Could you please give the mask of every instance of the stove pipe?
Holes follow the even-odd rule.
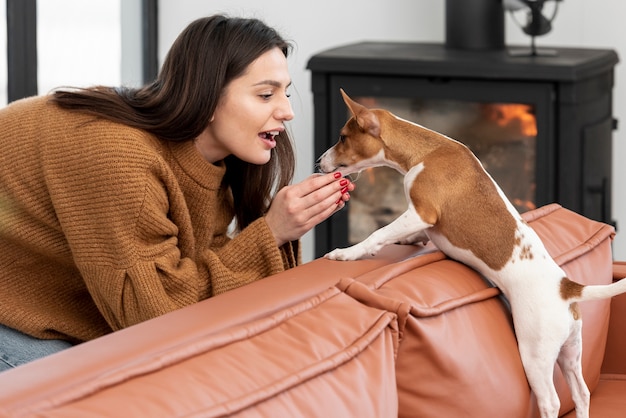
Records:
[[[504,19],[505,15],[502,0],[446,0],[446,47],[451,49],[472,50],[500,50],[505,48],[504,35]]]

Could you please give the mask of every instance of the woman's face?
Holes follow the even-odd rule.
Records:
[[[259,165],[267,163],[271,155],[271,151],[276,145],[276,136],[285,129],[284,122],[294,118],[287,90],[291,83],[287,65],[287,60],[280,48],[274,48],[260,56],[248,66],[247,71],[227,85],[207,128],[196,140],[196,146],[206,160],[216,162],[232,154],[246,162]]]

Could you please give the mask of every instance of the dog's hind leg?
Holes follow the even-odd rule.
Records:
[[[384,246],[413,239],[424,231],[432,226],[422,220],[411,207],[392,222],[385,226],[375,231],[363,241],[350,247],[340,249],[336,249],[326,254],[326,258],[337,260],[356,260],[368,255],[374,255]]]
[[[530,387],[536,398],[541,418],[557,418],[560,406],[558,395],[554,386],[553,377],[554,366],[559,352],[547,352],[543,346],[539,351],[537,346],[525,344],[520,344],[519,347],[522,361]]]
[[[579,319],[573,321],[572,332],[570,336],[562,348],[557,360],[563,374],[570,389],[575,406],[577,418],[589,418],[589,412],[590,393],[583,376],[582,371],[582,321]]]

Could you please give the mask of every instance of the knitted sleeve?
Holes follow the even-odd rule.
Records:
[[[222,247],[205,253],[205,260],[210,272],[213,294],[216,295],[257,280],[277,273],[299,264],[300,256],[298,249],[298,242],[284,244],[279,250],[276,246],[275,239],[266,223],[264,218],[260,218],[251,224],[226,244]]]
[[[223,168],[203,165],[204,183],[199,183],[199,176],[192,177],[178,171],[150,147],[142,146],[129,147],[124,141],[131,141],[128,130],[114,131],[109,124],[90,123],[75,131],[100,141],[87,148],[75,140],[63,147],[46,146],[46,167],[48,185],[60,224],[72,252],[73,260],[95,304],[113,330],[124,328],[207,298],[213,295],[265,277],[293,266],[297,260],[290,245],[279,249],[264,220],[260,219],[231,240],[226,235],[232,213],[220,185]],[[107,128],[106,134],[100,132],[103,126]]]
[[[114,330],[120,329],[138,323],[271,275],[296,265],[299,258],[296,244],[289,243],[281,248],[276,247],[275,240],[263,218],[256,221],[231,240],[217,230],[211,243],[202,243],[194,238],[190,220],[175,207],[180,205],[175,196],[167,196],[168,189],[155,180],[150,182],[140,210],[133,227],[128,229],[123,221],[127,216],[121,205],[107,208],[112,214],[101,213],[99,221],[110,225],[99,234],[89,234],[89,238],[70,232],[67,237],[74,243],[76,262],[94,300],[100,311]],[[194,249],[190,242],[204,247]],[[97,254],[88,254],[97,247]],[[208,212],[217,210],[213,207]],[[120,225],[115,225],[116,218]]]
[[[155,317],[206,298],[210,295],[210,283],[206,275],[202,275],[195,260],[193,230],[190,220],[181,215],[173,216],[171,211],[184,205],[184,198],[174,190],[169,192],[167,183],[174,184],[167,176],[162,164],[145,153],[131,155],[134,151],[127,149],[99,153],[93,148],[82,155],[71,155],[66,148],[63,156],[51,155],[57,150],[49,151],[48,179],[49,188],[60,224],[72,253],[73,260],[97,308],[114,331]]]
[[[298,242],[290,243],[278,248],[264,219],[259,219],[231,240],[227,232],[233,216],[231,193],[222,185],[226,168],[224,164],[207,162],[197,151],[192,141],[164,142],[143,131],[62,109],[42,97],[18,101],[2,110],[4,148],[0,158],[1,193],[0,236],[3,293],[10,299],[0,306],[0,320],[39,338],[63,338],[84,341],[152,318],[294,266],[299,262]]]

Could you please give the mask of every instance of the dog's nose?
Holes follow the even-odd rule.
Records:
[[[319,167],[322,173],[329,173],[335,170],[334,166],[329,160],[326,156],[326,153],[320,157],[319,163]]]

